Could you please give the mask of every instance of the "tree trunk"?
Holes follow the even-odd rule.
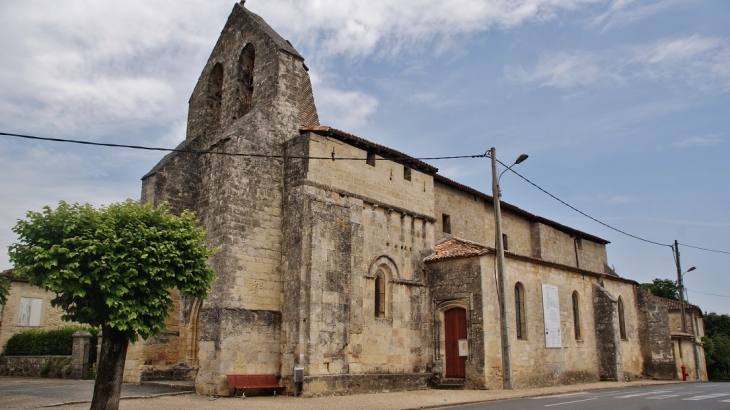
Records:
[[[123,373],[126,356],[128,341],[123,332],[107,326],[102,327],[103,334],[100,358],[97,364],[97,371],[92,400],[90,410],[117,410],[119,406]]]

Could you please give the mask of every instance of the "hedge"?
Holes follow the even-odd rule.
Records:
[[[15,356],[26,356],[49,355],[68,356],[72,354],[72,346],[73,340],[72,336],[76,331],[83,330],[90,332],[94,336],[98,333],[98,330],[80,326],[68,326],[52,330],[31,330],[13,335],[8,341],[5,347],[4,354]],[[96,337],[93,337],[90,342],[93,346],[89,346],[94,350],[96,342]]]

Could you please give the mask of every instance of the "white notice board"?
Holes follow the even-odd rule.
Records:
[[[559,302],[558,295],[558,289],[555,285],[543,284],[542,287],[545,330],[545,338],[546,348],[561,348],[562,346],[561,328]]]

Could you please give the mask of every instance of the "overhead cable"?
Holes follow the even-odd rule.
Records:
[[[55,138],[0,132],[0,136],[55,142],[60,142],[76,144],[117,148],[184,153],[195,154],[208,154],[232,156],[244,157],[267,158],[300,159],[327,160],[356,160],[363,161],[367,158],[357,157],[337,157],[333,154],[330,156],[303,156],[274,154],[244,153],[204,150],[206,151],[183,149],[175,149],[122,144],[107,143]],[[452,156],[430,157],[400,157],[392,156],[377,158],[374,160],[439,160],[454,159],[477,158],[485,158],[487,154],[479,154]]]
[[[726,254],[730,254],[728,251],[716,250],[705,248],[689,245],[682,243],[678,243],[681,244],[683,246],[695,249],[711,252]]]
[[[730,298],[730,296],[726,295],[720,295],[711,293],[707,293],[693,290],[689,289],[687,289],[687,291],[700,294],[713,296],[726,298]]]
[[[0,136],[44,141],[70,143],[84,145],[131,149],[196,154],[207,154],[246,157],[263,158],[330,160],[355,160],[362,161],[367,159],[360,157],[336,157],[334,153],[330,156],[306,156],[271,154],[226,152],[222,151],[177,149],[121,144],[96,142],[79,140],[55,138],[0,132]],[[665,244],[639,237],[607,224],[591,216],[562,200],[531,181],[502,162],[497,160],[501,165],[539,190],[566,206],[584,216],[610,229],[632,238],[655,245],[668,247],[674,249],[673,244]],[[452,156],[430,157],[376,157],[375,160],[435,160],[481,158],[489,158],[489,151],[482,154]],[[684,246],[700,250],[718,253],[730,254],[730,252],[682,244]]]
[[[513,169],[509,168],[510,171],[524,180],[536,188],[559,202],[584,216],[606,227],[622,234],[647,243],[661,246],[672,247],[670,244],[665,244],[645,239],[616,228],[593,217],[578,209],[557,197],[520,174]],[[506,167],[506,165],[500,161],[497,162]]]

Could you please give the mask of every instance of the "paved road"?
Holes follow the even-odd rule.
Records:
[[[531,409],[570,410],[588,409],[595,410],[651,410],[718,409],[730,409],[730,383],[692,383],[679,385],[653,386],[634,388],[579,392],[505,401],[456,406],[442,408],[450,410],[527,410]]]
[[[34,378],[5,377],[0,377],[0,409],[25,409],[42,407],[60,403],[79,402],[91,400],[93,393],[94,380],[86,380],[40,379]],[[124,384],[122,388],[122,397],[148,397],[161,394],[180,393],[180,390],[167,387],[163,387],[129,384]]]

